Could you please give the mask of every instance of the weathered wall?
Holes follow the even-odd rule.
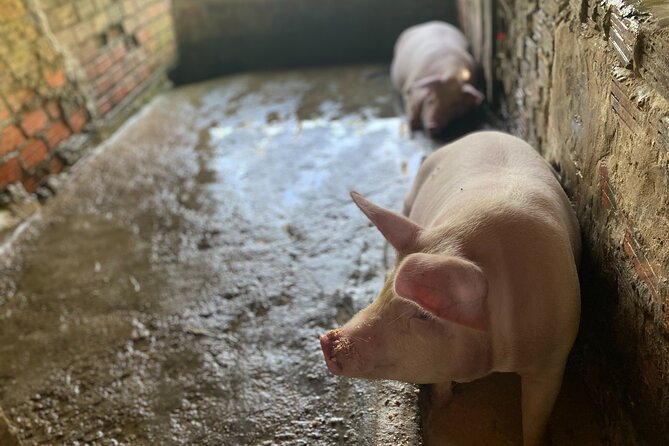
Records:
[[[49,173],[59,172],[63,166],[63,160],[54,153],[59,144],[72,133],[81,131],[89,117],[84,106],[85,100],[73,81],[66,76],[64,57],[53,44],[40,25],[39,18],[31,15],[25,2],[4,0],[0,5],[0,190],[12,183],[21,181],[28,191],[33,192],[42,178]]]
[[[495,49],[484,63],[492,67],[503,88],[499,89],[513,132],[533,143],[550,160],[560,163],[565,186],[575,203],[584,236],[586,263],[582,276],[584,314],[582,320],[580,353],[585,377],[611,429],[609,435],[613,444],[635,444],[637,438],[646,445],[665,445],[669,436],[669,309],[667,274],[669,262],[669,156],[669,33],[665,17],[650,16],[620,1],[566,0],[479,0],[459,2],[468,31],[490,27],[489,35],[495,36]],[[479,3],[491,3],[496,14],[485,24],[468,14],[468,9]],[[664,5],[653,12],[661,13]]]
[[[169,0],[100,0],[94,1],[16,0],[1,0],[0,5],[0,193],[9,185],[20,182],[29,193],[37,190],[49,174],[59,172],[67,161],[72,161],[71,151],[64,150],[70,135],[78,134],[102,122],[101,118],[111,118],[130,103],[170,66],[175,56],[175,50]]]
[[[178,82],[188,82],[239,70],[310,66],[390,60],[395,39],[403,29],[413,24],[435,19],[455,21],[456,0],[402,0],[390,2],[378,0],[174,0],[174,13],[179,43],[179,66],[172,77]]]

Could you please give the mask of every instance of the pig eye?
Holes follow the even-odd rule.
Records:
[[[416,317],[421,320],[427,320],[431,319],[431,315],[427,312],[423,310],[419,310]]]

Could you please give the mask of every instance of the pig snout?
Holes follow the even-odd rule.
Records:
[[[371,364],[370,352],[366,348],[371,341],[357,336],[359,333],[352,334],[346,326],[330,331],[320,336],[320,343],[326,364],[331,373],[338,375],[343,375],[349,377],[365,377]],[[360,346],[360,341],[364,344]]]
[[[337,358],[337,354],[342,352],[340,351],[345,347],[342,347],[342,342],[339,330],[332,330],[320,336],[320,343],[326,364],[331,373],[338,375],[342,373],[343,369],[342,365]]]

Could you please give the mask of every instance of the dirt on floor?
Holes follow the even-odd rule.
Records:
[[[425,144],[401,134],[401,121],[384,66],[236,76],[176,90],[159,97],[119,131],[73,175],[71,183],[11,242],[4,245],[0,290],[0,402],[25,444],[137,444],[320,445],[375,444],[375,436],[387,429],[374,405],[383,397],[394,407],[415,407],[414,389],[387,395],[374,383],[331,376],[323,363],[317,335],[341,323],[371,300],[383,277],[383,242],[348,197],[349,189],[358,189],[386,206],[398,207],[424,152]],[[412,444],[417,432],[410,429],[397,440]]]

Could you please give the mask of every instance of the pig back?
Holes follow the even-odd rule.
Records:
[[[454,26],[444,22],[434,21],[410,27],[401,33],[394,47],[394,55],[391,67],[391,79],[396,88],[403,91],[409,84],[421,77],[433,74],[443,74],[439,71],[444,69],[444,63],[450,59],[450,65],[457,65],[463,68],[473,68],[473,60],[467,51],[468,43],[463,33]]]
[[[488,131],[471,134],[436,151],[427,158],[419,170],[412,189],[405,203],[405,215],[425,228],[430,228],[460,219],[467,225],[475,225],[479,219],[504,218],[505,214],[525,214],[543,221],[554,222],[566,232],[577,260],[580,254],[580,233],[574,211],[552,168],[532,147],[520,139],[504,133]]]

